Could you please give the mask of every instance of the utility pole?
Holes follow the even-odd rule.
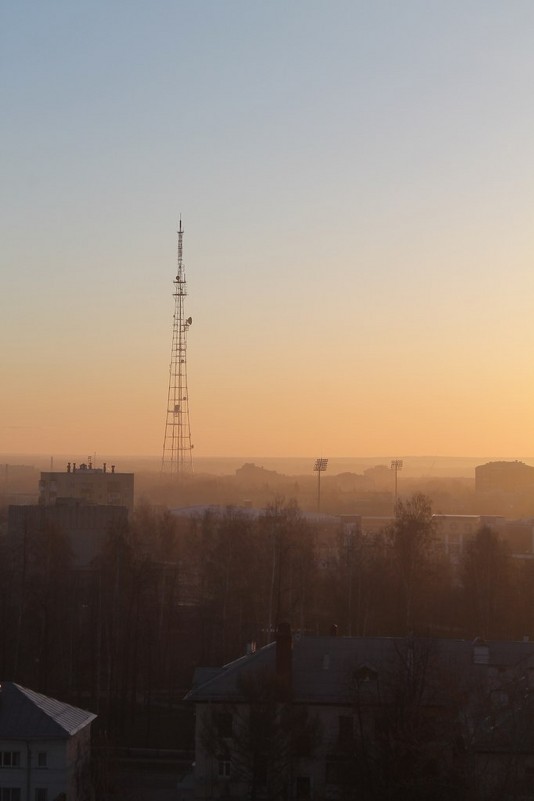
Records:
[[[189,412],[189,400],[187,380],[187,333],[192,323],[192,317],[185,318],[184,300],[187,294],[185,271],[183,260],[183,234],[182,221],[180,217],[178,236],[177,259],[177,272],[174,282],[173,296],[175,300],[174,309],[171,353],[165,430],[161,469],[161,473],[178,478],[193,470],[191,436]]]

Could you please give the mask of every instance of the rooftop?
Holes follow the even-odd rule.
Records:
[[[75,734],[93,721],[97,716],[88,711],[67,704],[8,681],[0,684],[0,739],[62,739]]]
[[[428,691],[437,701],[442,692],[444,676],[455,677],[456,684],[476,686],[487,667],[506,672],[534,665],[534,642],[496,642],[419,638],[383,637],[345,637],[301,635],[296,633],[292,641],[292,683],[294,700],[298,702],[345,704],[353,700],[355,685],[363,671],[367,677],[370,672],[377,675],[383,693],[393,675],[397,675],[401,664],[405,667],[418,661],[426,661],[433,668],[429,676]],[[273,642],[220,668],[200,668],[195,673],[193,689],[186,695],[187,700],[203,702],[218,701],[237,701],[241,699],[240,679],[255,672],[275,673],[277,645]]]

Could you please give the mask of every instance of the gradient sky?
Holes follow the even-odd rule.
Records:
[[[0,331],[1,335],[0,452],[159,454],[163,440],[171,334],[178,215],[183,214],[188,315],[193,317],[188,350],[191,423],[196,455],[235,455],[518,454],[534,452],[534,272],[533,268],[534,162],[534,3],[530,0],[268,0],[19,0],[3,4],[0,41],[2,126]]]

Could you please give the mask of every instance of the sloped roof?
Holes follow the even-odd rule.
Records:
[[[275,660],[275,643],[271,643],[253,653],[243,656],[221,668],[197,668],[194,673],[193,688],[186,696],[186,700],[205,701],[222,701],[240,698],[239,684],[238,680],[240,676],[260,670],[274,670]]]
[[[95,714],[70,705],[23,687],[13,682],[3,682],[0,686],[0,739],[63,739],[73,735],[89,724],[96,718]]]
[[[312,636],[295,634],[292,643],[292,683],[294,700],[306,703],[344,704],[353,701],[355,684],[358,680],[358,671],[365,667],[364,675],[368,677],[375,670],[381,687],[366,689],[370,701],[374,692],[381,694],[382,702],[387,691],[387,678],[398,674],[400,661],[404,660],[407,670],[410,658],[431,660],[433,668],[426,683],[426,696],[429,703],[441,703],[446,697],[453,678],[456,690],[477,685],[486,674],[486,667],[503,668],[524,667],[527,661],[534,666],[534,642],[495,642],[483,643],[488,649],[487,664],[477,664],[474,658],[474,645],[471,641],[439,639],[425,640],[405,638]],[[241,698],[239,676],[256,671],[275,672],[276,646],[273,642],[252,654],[244,656],[218,669],[200,669],[196,671],[193,687],[185,699],[199,702],[220,701],[236,701]]]

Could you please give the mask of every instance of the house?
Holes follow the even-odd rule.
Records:
[[[97,715],[58,701],[8,681],[0,684],[0,801],[89,801],[92,797],[89,769],[91,724]]]
[[[287,623],[280,625],[274,642],[258,650],[249,647],[247,654],[221,668],[202,668],[195,672],[194,686],[185,698],[195,704],[195,800],[217,799],[345,799],[419,798],[452,799],[467,797],[474,784],[481,790],[477,798],[509,798],[512,790],[524,799],[534,799],[534,738],[524,736],[531,716],[534,669],[534,643],[496,642],[375,637],[363,638],[332,636],[293,635]]]

